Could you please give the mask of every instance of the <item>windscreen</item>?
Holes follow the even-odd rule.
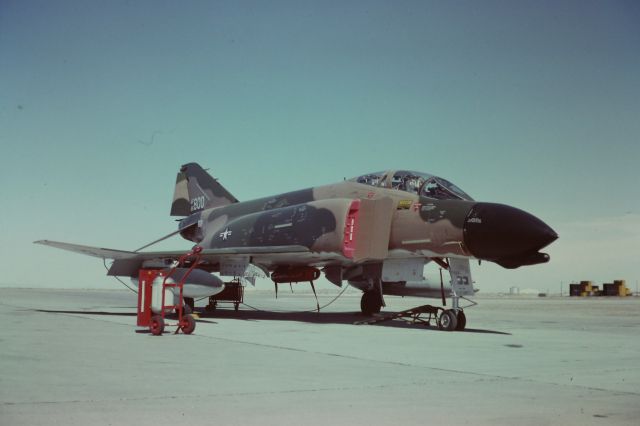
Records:
[[[350,179],[353,181],[364,184],[372,186],[380,186],[381,183],[384,176],[385,172],[375,172],[368,174],[362,175],[356,178]]]
[[[430,179],[426,181],[422,188],[420,195],[430,198],[439,199],[456,199],[473,201],[473,199],[458,187],[445,179],[434,176]]]

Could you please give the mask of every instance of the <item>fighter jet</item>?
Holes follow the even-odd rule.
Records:
[[[425,296],[419,285],[426,263],[433,262],[450,273],[449,285],[452,309],[440,309],[438,324],[444,330],[463,330],[467,321],[458,299],[475,294],[470,269],[470,260],[494,262],[508,269],[548,262],[550,256],[539,251],[558,238],[557,234],[541,220],[526,212],[507,205],[475,201],[457,186],[445,179],[428,173],[400,170],[369,173],[337,183],[241,202],[195,162],[182,166],[178,171],[170,214],[181,218],[177,230],[155,242],[177,234],[201,247],[201,260],[184,285],[184,300],[215,295],[224,289],[225,283],[220,277],[253,278],[258,270],[276,283],[312,282],[323,274],[333,284],[341,287],[344,281],[363,292],[360,305],[361,311],[368,315],[380,312],[386,294]],[[135,281],[143,268],[172,268],[183,251],[124,251],[42,240],[35,242],[112,261],[107,275],[131,277]]]

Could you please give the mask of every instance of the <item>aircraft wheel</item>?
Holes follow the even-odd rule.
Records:
[[[371,315],[380,312],[381,308],[380,296],[374,291],[369,291],[363,293],[361,300],[361,310],[363,314],[367,315]]]
[[[456,325],[456,331],[460,331],[464,330],[467,325],[467,317],[462,310],[459,310],[458,313],[456,320],[457,320]]]
[[[151,323],[149,327],[152,334],[156,336],[158,336],[162,334],[164,330],[165,324],[164,325],[164,320],[161,315],[154,315],[151,319]]]
[[[438,319],[438,325],[439,329],[446,331],[452,331],[456,329],[457,321],[457,317],[456,313],[450,310],[446,310],[441,313]]]
[[[239,303],[234,303],[234,310],[237,311],[239,310]]]
[[[194,319],[191,315],[187,315],[183,317],[183,321],[181,327],[183,333],[188,335],[194,332],[196,325],[196,323]]]
[[[457,314],[457,321],[456,328],[454,328],[458,331],[461,331],[465,329],[466,325],[466,316],[462,310],[459,310]]]

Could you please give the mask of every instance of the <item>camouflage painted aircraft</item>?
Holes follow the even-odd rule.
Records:
[[[505,205],[475,201],[457,186],[442,178],[424,173],[401,170],[371,173],[337,183],[241,202],[195,162],[182,166],[178,174],[170,215],[182,217],[178,230],[161,239],[178,234],[202,247],[202,262],[188,278],[184,288],[185,299],[215,295],[224,289],[224,281],[211,273],[222,276],[251,278],[258,269],[277,283],[313,281],[323,273],[328,281],[340,287],[344,281],[362,291],[361,309],[364,314],[378,313],[384,304],[384,294],[414,295],[419,296],[431,295],[422,288],[424,265],[431,261],[449,271],[452,308],[440,311],[438,323],[445,330],[463,329],[466,323],[464,313],[458,302],[459,298],[474,294],[469,263],[470,259],[494,262],[508,269],[547,262],[550,256],[539,251],[557,238],[557,234],[541,220],[524,211]],[[114,259],[107,275],[137,277],[141,268],[168,268],[184,253],[167,251],[122,251],[43,240],[38,243],[106,259]]]

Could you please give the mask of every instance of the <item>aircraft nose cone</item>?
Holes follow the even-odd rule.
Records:
[[[514,259],[536,254],[541,261],[548,261],[548,255],[543,259],[537,251],[546,246],[558,238],[556,232],[538,218],[522,210],[505,205],[492,203],[476,203],[470,211],[465,220],[464,229],[464,241],[467,248],[476,258],[493,261],[498,261],[506,259]]]

